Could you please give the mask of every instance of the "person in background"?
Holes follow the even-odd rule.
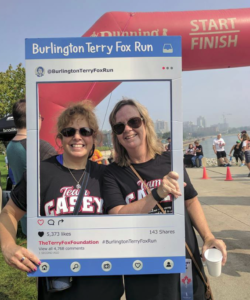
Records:
[[[240,167],[244,166],[244,153],[240,150],[240,146],[241,142],[240,140],[237,140],[235,145],[233,145],[230,151],[229,155],[231,158],[232,154],[233,151],[233,157],[235,157],[236,161],[236,165],[237,163]],[[240,162],[239,160],[240,158]]]
[[[239,141],[240,140],[242,143],[243,139],[243,134],[247,134],[247,131],[246,130],[242,130],[244,131],[240,131],[242,132],[237,135]]]
[[[168,143],[165,147],[165,151],[171,151],[171,139],[169,136],[167,139]]]
[[[187,149],[185,154],[184,155],[184,165],[187,166],[191,166],[195,167],[196,165],[195,161],[196,159],[196,154],[195,149],[193,145],[194,144],[189,144],[188,148]]]
[[[248,177],[250,177],[250,138],[248,134],[247,133],[243,133],[242,138],[243,138],[242,149],[244,153],[245,157],[245,161],[247,166],[249,170],[249,171]]]
[[[103,202],[100,188],[105,167],[89,160],[93,153],[94,145],[94,140],[99,130],[97,120],[92,105],[89,101],[85,101],[72,105],[62,112],[57,121],[57,138],[60,142],[63,154],[54,156],[40,163],[40,216],[60,216],[61,219],[64,216],[72,215],[75,207],[77,197],[71,195],[78,195],[81,187],[83,177],[88,165],[89,175],[86,189],[86,193],[80,201],[80,210],[78,214],[78,218],[84,215],[91,216],[103,214]],[[0,244],[5,261],[11,266],[26,272],[31,272],[36,270],[41,263],[38,257],[37,257],[27,249],[16,244],[15,240],[18,220],[23,216],[27,208],[27,193],[26,176],[24,175],[11,194],[11,198],[4,208],[0,217]],[[123,285],[122,276],[74,276],[72,281],[72,285],[65,289],[65,285],[61,289],[51,292],[48,288],[46,277],[38,277],[38,300],[120,300],[124,291]],[[57,287],[61,278],[62,282],[68,277],[61,277],[57,277]],[[65,187],[69,188],[65,194]],[[48,276],[48,281],[52,278]]]
[[[175,172],[171,171],[171,153],[162,150],[161,144],[155,132],[153,122],[148,113],[147,109],[141,104],[133,100],[129,99],[119,101],[112,110],[109,119],[112,130],[113,143],[115,151],[115,162],[107,166],[104,172],[103,190],[104,204],[106,211],[110,214],[122,215],[125,214],[162,214],[157,202],[165,212],[168,213],[168,207],[172,205],[173,197],[179,197],[181,193],[177,180],[179,175]],[[186,185],[184,189],[185,209],[185,225],[186,229],[185,238],[203,274],[206,278],[201,261],[196,236],[194,232],[193,226],[197,229],[204,242],[202,250],[203,254],[206,249],[215,247],[221,250],[223,254],[223,259],[222,264],[224,265],[226,261],[226,248],[224,242],[215,238],[208,226],[206,219],[199,201],[197,197],[197,193],[192,184],[185,169],[184,170],[184,181]],[[126,297],[127,300],[181,300],[180,274],[151,274],[149,275],[138,275],[134,276],[128,275],[124,276]],[[205,289],[202,279],[193,265],[192,271],[193,293],[193,300],[206,300]],[[151,193],[147,193],[136,173],[137,172],[145,183],[151,189]],[[190,258],[187,251],[186,256]]]
[[[222,135],[220,134],[218,134],[216,139],[214,139],[213,144],[213,148],[215,154],[216,154],[218,161],[219,159],[220,165],[221,166],[225,166],[223,167],[231,166],[226,156],[227,156],[225,150],[224,145],[225,147],[225,143],[224,139],[221,138]]]
[[[198,140],[197,139],[194,143],[195,147],[196,158],[194,155],[191,159],[194,167],[195,165],[196,167],[196,159],[199,159],[199,166],[202,167],[202,159],[204,155],[203,154],[203,149],[202,145],[200,145]]]
[[[27,140],[26,117],[26,99],[21,99],[13,105],[12,113],[17,130],[15,137],[11,140],[7,147],[7,154],[9,165],[13,173],[15,184],[17,184],[21,179],[23,175],[24,171],[26,171],[26,144]],[[44,140],[40,140],[40,161],[44,160],[52,156],[57,154],[56,150],[52,147],[53,146]],[[21,225],[23,233],[27,236],[27,224],[26,213],[21,220]],[[45,119],[39,114],[39,129],[41,129],[42,121]]]
[[[101,150],[100,152],[97,148],[96,150],[95,148],[94,153],[91,159],[91,160],[98,163],[98,164],[102,164],[103,156],[101,152]]]
[[[243,144],[243,135],[248,133],[247,132],[246,130],[242,130],[244,131],[240,131],[242,132],[238,134],[238,138],[240,141],[239,150],[243,152],[243,148],[242,150]]]

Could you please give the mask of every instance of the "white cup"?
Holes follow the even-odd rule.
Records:
[[[223,258],[222,253],[220,250],[213,248],[211,249],[207,249],[204,254],[206,260],[206,264],[208,269],[209,274],[212,276],[217,277],[221,275],[222,259]]]

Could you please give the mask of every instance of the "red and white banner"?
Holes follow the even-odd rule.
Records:
[[[85,37],[96,36],[100,37],[121,36],[182,36],[182,45],[183,71],[225,68],[250,66],[250,8],[244,9],[219,10],[197,11],[169,12],[136,13],[122,12],[110,12],[103,15],[83,36]],[[43,84],[39,86],[40,106],[40,112],[47,116],[41,131],[41,138],[49,141],[54,144],[54,139],[49,135],[53,134],[51,130],[55,123],[55,117],[60,109],[64,107],[70,102],[77,102],[85,99],[89,99],[93,101],[96,106],[99,103],[121,83],[119,82],[78,82],[74,83],[57,83]]]

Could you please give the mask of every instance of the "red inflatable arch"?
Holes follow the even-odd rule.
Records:
[[[250,66],[250,8],[245,9],[219,10],[175,12],[133,13],[121,12],[110,12],[105,14],[83,35],[84,37],[95,36],[103,37],[110,36],[139,36],[178,35],[182,36],[183,66],[183,71],[211,69],[237,67]],[[55,146],[54,133],[50,131],[54,126],[56,117],[61,108],[66,106],[68,102],[72,101],[76,102],[81,100],[88,99],[92,100],[96,106],[101,101],[113,90],[120,84],[118,83],[99,83],[40,84],[39,88],[40,102],[40,111],[42,115],[46,116],[41,132],[41,138],[47,140]]]

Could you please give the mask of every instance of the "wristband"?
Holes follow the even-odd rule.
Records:
[[[154,199],[158,202],[162,201],[164,198],[162,198],[158,195],[157,190],[157,188],[154,188],[151,192],[152,195]]]

